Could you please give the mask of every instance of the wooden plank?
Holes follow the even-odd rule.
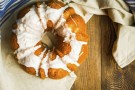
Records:
[[[90,37],[89,42],[89,54],[87,60],[81,65],[76,73],[77,74],[77,78],[74,85],[73,86],[71,90],[101,90],[101,37],[100,22],[100,16],[93,16],[91,20],[89,21],[87,25],[88,25],[88,30],[87,28]]]
[[[88,32],[90,36],[89,45],[89,55],[87,59],[80,67],[76,73],[77,75],[77,79],[74,84],[71,90],[111,90],[135,90],[135,61],[128,66],[122,69],[118,66],[113,57],[111,52],[114,40],[116,39],[115,30],[113,29],[117,28],[117,24],[112,23],[112,21],[106,16],[93,16],[89,22],[88,23]]]
[[[129,66],[122,69],[117,65],[111,53],[112,51],[112,49],[113,43],[116,38],[115,31],[113,25],[114,25],[111,20],[107,17],[106,16],[102,16],[101,21],[101,32],[102,30],[101,34],[102,42],[101,40],[102,44],[102,51],[101,49],[102,53],[101,55],[102,61],[101,65],[102,67],[102,90],[135,90],[135,62],[134,62],[130,65]],[[115,24],[115,28],[117,27]]]

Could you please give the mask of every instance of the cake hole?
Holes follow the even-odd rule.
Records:
[[[47,32],[43,34],[42,35],[42,41],[44,46],[51,50],[55,47],[56,41],[57,43],[56,35],[50,31]]]

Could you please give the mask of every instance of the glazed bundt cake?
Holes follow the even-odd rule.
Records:
[[[22,9],[18,14],[16,23],[13,26],[13,32],[11,41],[12,47],[15,51],[14,53],[17,59],[19,64],[20,64],[24,67],[25,71],[29,73],[34,75],[39,76],[43,79],[47,77],[54,79],[59,79],[64,77],[68,75],[72,72],[76,70],[79,65],[85,60],[88,52],[88,47],[87,43],[88,39],[88,35],[86,33],[86,25],[82,17],[75,12],[74,8],[68,6],[58,1],[52,1],[48,2],[39,2],[28,6]],[[54,43],[52,39],[53,45],[53,47],[49,48],[42,40],[42,36],[47,34],[45,33],[49,32],[54,35],[55,42]]]

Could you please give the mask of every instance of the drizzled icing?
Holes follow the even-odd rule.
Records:
[[[20,59],[17,61],[21,64],[26,66],[27,67],[33,67],[34,68],[36,72],[36,76],[38,76],[38,71],[40,64],[41,61],[43,57],[44,51],[40,54],[42,55],[37,56],[33,53],[35,52],[33,52],[29,55],[23,59]]]
[[[37,11],[41,20],[42,24],[43,24],[43,28],[46,29],[47,27],[47,22],[46,9],[47,5],[44,3],[40,5]]]
[[[41,63],[41,68],[44,69],[46,77],[48,77],[48,73],[49,65],[49,53],[47,53],[45,57],[45,59],[44,57]]]
[[[87,44],[86,42],[79,41],[75,40],[71,40],[70,44],[72,48],[71,49],[71,53],[70,51],[69,56],[75,60],[76,61],[77,61],[80,55],[79,55],[81,51],[82,45]]]
[[[72,48],[71,47],[71,51],[67,56],[66,54],[63,58],[62,56],[62,60],[67,64],[68,63],[76,64],[74,65],[79,66],[79,63],[77,62],[79,58],[82,46],[82,45],[87,44],[86,42],[78,41],[75,39],[70,41],[70,45]]]
[[[29,48],[22,50],[21,50],[17,53],[17,57],[19,60],[24,58],[31,54],[31,53],[36,51],[37,49],[41,47],[41,45],[40,45],[38,46],[37,46]]]
[[[18,20],[17,25],[18,25],[17,30],[14,30],[14,32],[17,36],[17,41],[19,45],[19,49],[17,50],[22,50],[27,48],[35,46],[41,39],[41,34],[43,33],[44,29],[42,28],[42,24],[40,22],[40,18],[39,20],[37,13],[36,15],[35,7],[32,7],[30,10],[22,19]]]
[[[63,42],[71,43],[70,44],[71,48],[71,52],[67,55],[66,54],[63,58],[62,56],[62,60],[67,64],[68,63],[76,64],[74,65],[79,66],[79,63],[77,62],[79,58],[82,46],[82,45],[87,44],[87,42],[79,41],[76,39],[76,34],[71,32],[71,29],[69,28],[64,28],[63,30],[59,29],[61,30],[57,32],[62,32],[58,34],[64,37],[65,37]]]
[[[68,69],[66,64],[70,63],[72,64],[76,64],[74,65],[79,66],[79,63],[77,62],[80,55],[81,49],[83,44],[87,44],[86,42],[78,41],[76,38],[76,34],[72,32],[70,28],[66,25],[66,21],[63,16],[63,14],[64,10],[68,7],[66,4],[66,6],[59,9],[55,9],[48,6],[44,3],[42,3],[38,8],[34,6],[30,9],[30,11],[22,18],[17,21],[17,25],[18,25],[17,29],[12,31],[17,35],[17,42],[19,46],[19,47],[17,50],[17,54],[18,62],[21,64],[26,66],[27,67],[33,67],[36,71],[36,75],[38,75],[38,69],[41,68],[45,70],[45,74],[47,78],[48,76],[48,69],[51,68],[61,68],[71,73],[72,72]],[[57,55],[55,59],[52,61],[49,59],[50,53],[49,51],[43,59],[43,55],[46,50],[46,49],[38,56],[33,53],[37,50],[37,49],[41,47],[41,45],[35,46],[42,38],[42,35],[47,27],[47,21],[50,20],[52,21],[54,25],[54,29],[56,29],[56,32],[54,32],[60,36],[64,37],[64,42],[70,43],[71,48],[71,52],[67,55],[61,58]]]
[[[57,55],[55,59],[52,61],[50,59],[49,64],[50,68],[61,68],[68,71],[69,72],[71,71],[67,68],[66,64],[64,64],[59,56]]]
[[[61,16],[64,11],[68,6],[63,7],[59,9],[55,9],[48,6],[47,7],[44,3],[40,5],[38,9],[38,11],[41,21],[43,24],[44,29],[48,28],[47,27],[47,21],[50,20],[54,23],[52,24],[56,24],[58,20]]]

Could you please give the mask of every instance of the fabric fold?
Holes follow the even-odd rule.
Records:
[[[117,39],[114,45],[112,52],[115,59],[119,66],[122,68],[126,66],[131,63],[131,62],[135,60],[135,47],[134,49],[135,45],[135,27],[129,26],[125,26],[119,25],[119,30],[117,34]]]

